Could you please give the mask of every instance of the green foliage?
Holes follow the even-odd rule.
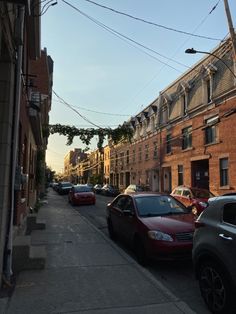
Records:
[[[76,128],[75,126],[61,125],[62,124],[49,125],[49,130],[51,134],[58,133],[59,135],[63,135],[67,137],[67,145],[71,145],[75,136],[78,136],[82,142],[88,146],[90,144],[91,140],[94,136],[98,136],[98,141],[97,146],[100,150],[102,148],[105,137],[107,137],[112,140],[114,144],[118,144],[120,142],[127,141],[131,141],[133,135],[133,131],[128,123],[124,123],[123,125],[119,125],[116,129],[106,128],[102,128],[98,129],[90,128],[85,129],[81,128]]]

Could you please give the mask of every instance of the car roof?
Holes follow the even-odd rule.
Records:
[[[236,194],[231,194],[233,195],[224,195],[212,197],[208,199],[209,204],[211,202],[218,202],[220,201],[225,202],[232,201],[236,201]]]
[[[127,196],[128,195],[135,198],[139,197],[154,196],[171,196],[170,194],[157,192],[143,191],[139,191],[141,192],[137,192],[130,194],[121,194],[119,195],[123,195]]]
[[[176,187],[173,189],[173,190],[181,188],[185,188],[193,190],[201,190],[208,191],[208,189],[197,187],[190,186],[184,185],[180,185]]]

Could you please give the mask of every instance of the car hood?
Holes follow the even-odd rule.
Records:
[[[170,234],[174,234],[180,232],[189,232],[194,231],[194,226],[195,216],[191,214],[182,214],[180,215],[163,216],[153,217],[144,217],[140,218],[140,219],[145,226],[150,230],[157,230]]]

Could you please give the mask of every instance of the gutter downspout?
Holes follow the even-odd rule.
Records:
[[[5,252],[6,256],[5,265],[5,273],[6,279],[9,283],[12,275],[12,261],[13,239],[13,223],[15,200],[15,187],[17,163],[18,142],[19,134],[19,126],[20,114],[22,83],[21,75],[22,67],[23,51],[24,29],[24,24],[25,6],[18,6],[18,24],[17,24],[19,35],[19,41],[17,41],[17,52],[16,75],[15,100],[15,105],[14,118],[12,140],[12,161],[11,184],[11,205],[8,224],[8,229],[6,237],[6,245]]]

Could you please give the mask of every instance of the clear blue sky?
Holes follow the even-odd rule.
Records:
[[[96,3],[109,7],[121,12],[170,28],[199,36],[193,36],[144,23],[99,7],[85,0],[65,0],[89,17],[106,26],[155,51],[155,53],[138,46],[133,42],[118,38],[83,15],[61,0],[59,0],[57,5],[49,8],[42,17],[42,48],[46,47],[48,53],[54,61],[54,70],[53,89],[60,97],[73,106],[84,116],[97,125],[114,127],[136,114],[149,105],[158,95],[161,90],[166,87],[197,62],[203,55],[189,55],[184,53],[185,49],[193,47],[198,50],[211,51],[229,34],[223,0],[164,0],[95,0]],[[50,135],[47,153],[47,164],[57,171],[61,171],[63,167],[63,158],[68,151],[77,147],[86,147],[76,138],[71,146],[66,146],[66,138],[58,135]],[[50,124],[58,123],[83,127],[93,127],[66,106],[58,101],[57,97],[53,94],[52,107],[50,114]],[[228,0],[234,25],[236,20],[236,0]],[[96,140],[91,144],[91,149],[96,148]],[[205,39],[200,36],[210,37],[218,40]],[[43,5],[48,2],[44,0]],[[215,9],[210,13],[216,4]]]

